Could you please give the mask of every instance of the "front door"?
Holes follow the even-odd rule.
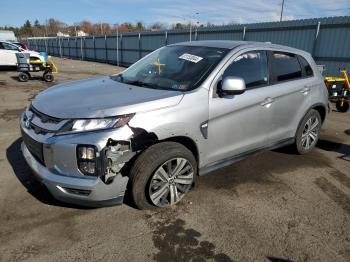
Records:
[[[206,161],[209,165],[242,154],[258,149],[269,143],[268,139],[268,135],[271,129],[271,94],[269,94],[269,75],[267,53],[266,51],[249,51],[233,57],[233,61],[222,73],[221,80],[228,76],[242,77],[245,80],[246,90],[243,94],[228,96],[221,98],[214,94],[209,100],[208,142],[208,153]],[[221,84],[219,79],[218,84]]]

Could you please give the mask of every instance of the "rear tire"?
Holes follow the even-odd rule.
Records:
[[[22,82],[27,82],[29,80],[30,76],[29,74],[24,72],[20,72],[18,75],[19,81]]]
[[[197,165],[196,160],[191,151],[181,144],[173,142],[163,142],[154,145],[145,150],[135,161],[130,172],[130,177],[131,195],[136,206],[140,209],[154,209],[158,207],[166,207],[178,203],[192,187],[197,173]]]
[[[349,102],[345,100],[345,101],[342,102],[341,100],[337,100],[336,105],[336,107],[338,111],[343,113],[348,111],[349,109]]]
[[[305,154],[311,151],[316,145],[318,141],[319,136],[322,122],[321,117],[318,111],[314,109],[311,109],[304,117],[300,124],[296,133],[295,144],[294,146],[298,154]]]

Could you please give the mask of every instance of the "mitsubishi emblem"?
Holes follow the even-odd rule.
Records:
[[[30,121],[28,118],[25,122],[25,126],[28,130],[30,127]]]
[[[27,129],[31,128],[30,127],[30,123],[33,118],[33,114],[27,114],[27,116],[24,124]]]

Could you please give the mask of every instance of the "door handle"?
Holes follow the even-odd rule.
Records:
[[[275,101],[271,98],[269,97],[265,99],[260,105],[263,106],[268,107]]]
[[[304,85],[304,87],[300,92],[304,94],[308,94],[310,90],[310,87],[306,85],[305,87]]]

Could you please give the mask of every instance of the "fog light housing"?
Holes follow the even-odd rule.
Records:
[[[96,159],[97,149],[95,146],[89,145],[78,145],[77,148],[77,157],[78,167],[81,172],[85,175],[92,176],[97,176],[97,167],[96,163],[97,163]]]

